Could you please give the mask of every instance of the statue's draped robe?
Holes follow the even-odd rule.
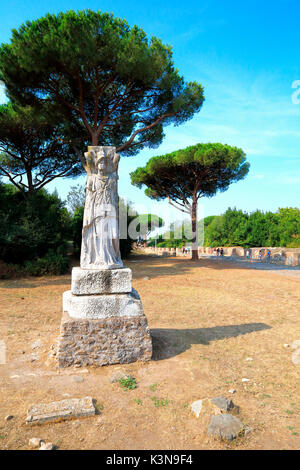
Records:
[[[119,245],[118,210],[118,197],[117,186],[118,176],[116,171],[105,176],[97,174],[91,174],[87,176],[86,192],[86,196],[83,225],[81,257],[81,267],[88,269],[108,269],[119,268],[123,266],[120,254]]]

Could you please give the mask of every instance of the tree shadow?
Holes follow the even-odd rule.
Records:
[[[191,344],[198,344],[209,345],[211,341],[221,340],[222,339],[235,337],[269,329],[272,329],[269,325],[262,323],[249,323],[249,324],[218,326],[209,328],[187,329],[152,329],[151,334],[153,345],[153,354],[152,359],[156,361],[170,358],[180,354],[191,348]]]

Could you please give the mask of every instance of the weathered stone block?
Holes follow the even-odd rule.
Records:
[[[66,311],[62,318],[60,339],[56,356],[59,367],[67,367],[73,365],[78,365],[82,366],[93,365],[101,366],[110,364],[123,363],[128,363],[138,361],[149,361],[152,356],[152,342],[149,329],[145,315],[134,316],[130,317],[120,316],[110,317],[95,319],[81,319],[71,318]],[[75,344],[75,347],[71,347],[70,344]]]
[[[236,417],[228,414],[220,414],[222,415],[212,416],[211,421],[208,428],[208,434],[218,438],[225,439],[230,441],[237,437],[239,433],[243,430],[244,426],[242,422]]]
[[[40,424],[51,421],[64,420],[72,418],[91,416],[96,414],[96,411],[92,397],[86,397],[79,399],[66,399],[58,402],[54,402],[47,404],[39,404],[31,406],[27,411],[26,424]]]
[[[78,295],[110,294],[117,293],[130,293],[132,289],[132,272],[130,268],[110,269],[83,269],[79,267],[75,267],[72,271],[72,285],[71,289],[73,294]]]
[[[93,295],[78,296],[69,291],[64,292],[63,297],[63,311],[68,312],[71,318],[76,318],[98,319],[118,316],[131,317],[141,316],[144,314],[142,304],[139,296],[136,290],[132,289],[131,293],[123,294]]]

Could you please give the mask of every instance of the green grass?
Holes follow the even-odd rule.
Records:
[[[152,391],[156,391],[159,385],[160,384],[155,383],[153,385],[152,383],[149,387],[150,390]]]
[[[153,396],[152,398],[151,396],[151,400],[153,401],[155,407],[162,407],[167,406],[168,402],[168,398],[160,399],[155,396]]]
[[[138,405],[142,405],[142,400],[137,398],[137,399],[132,400]]]

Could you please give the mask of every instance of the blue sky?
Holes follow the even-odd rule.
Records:
[[[246,153],[251,165],[250,173],[244,181],[232,185],[229,190],[210,199],[203,199],[201,212],[204,216],[223,213],[231,205],[249,212],[258,209],[275,211],[278,207],[299,206],[300,194],[300,90],[292,88],[292,84],[300,78],[299,49],[300,0],[267,0],[263,2],[254,0],[214,0],[181,2],[177,0],[127,1],[54,0],[42,1],[0,0],[0,42],[9,42],[11,29],[19,27],[22,22],[40,17],[48,12],[55,13],[71,9],[78,10],[88,8],[110,12],[127,20],[130,25],[136,24],[145,30],[148,36],[156,35],[172,47],[175,65],[186,80],[198,81],[204,86],[206,100],[200,113],[180,127],[166,127],[166,137],[162,145],[156,150],[144,150],[137,157],[121,158],[119,195],[145,206],[168,219],[169,207],[166,202],[153,203],[138,189],[131,186],[129,175],[137,166],[144,165],[151,156],[162,154],[200,142],[220,142],[241,147]],[[48,186],[49,191],[56,187],[61,197],[65,198],[71,185],[84,182],[84,177],[73,180],[56,181]],[[296,92],[293,103],[292,96]]]

